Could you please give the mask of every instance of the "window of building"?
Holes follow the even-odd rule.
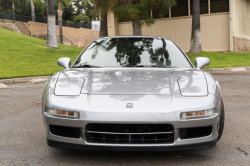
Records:
[[[184,16],[188,16],[188,0],[178,0],[176,1],[177,5],[171,8],[171,17],[177,17]]]
[[[200,0],[200,14],[208,14],[208,1],[210,0]],[[193,0],[190,0],[190,13],[192,16],[193,10]]]
[[[210,12],[213,13],[228,12],[229,12],[229,0],[210,0]]]

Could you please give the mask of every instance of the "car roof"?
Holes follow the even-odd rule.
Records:
[[[154,36],[133,36],[127,35],[129,36],[116,36],[104,37],[96,38],[99,39],[104,39],[105,37],[105,39],[120,38],[162,38],[167,39],[172,40],[171,39],[167,37],[167,38],[166,37]]]

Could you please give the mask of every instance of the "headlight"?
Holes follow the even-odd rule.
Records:
[[[78,118],[79,117],[79,113],[74,111],[66,111],[54,109],[49,108],[48,111],[49,114],[59,116],[73,118]]]
[[[181,113],[181,119],[193,119],[204,118],[212,116],[214,113],[215,112],[211,109],[212,110],[199,111],[191,112],[187,112]]]

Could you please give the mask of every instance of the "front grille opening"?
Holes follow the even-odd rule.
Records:
[[[61,136],[65,137],[76,138],[80,138],[81,133],[81,129],[79,128],[68,127],[60,126],[50,125],[50,130],[53,135]]]
[[[203,137],[211,135],[212,131],[212,126],[205,126],[205,127],[189,128],[180,129],[180,138],[183,139],[187,139],[194,138]]]
[[[90,131],[110,132],[128,133],[136,133],[153,132],[162,132],[173,131],[174,129],[172,125],[168,124],[105,124],[95,123],[91,123],[86,125],[86,129]]]
[[[166,143],[173,143],[174,141],[174,129],[172,125],[168,124],[95,124],[91,123],[93,124],[88,124],[86,127],[86,140],[87,142],[96,143],[112,143],[143,144]]]

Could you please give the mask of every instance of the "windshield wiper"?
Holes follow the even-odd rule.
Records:
[[[150,66],[141,65],[137,65],[134,67],[148,67]]]
[[[178,68],[175,66],[171,66],[157,65],[137,65],[134,67],[157,67],[170,68]]]
[[[73,68],[101,68],[99,66],[87,65],[83,65],[81,66],[77,66]]]
[[[157,67],[170,68],[179,68],[176,66],[170,66],[158,65],[152,65],[152,67]]]

